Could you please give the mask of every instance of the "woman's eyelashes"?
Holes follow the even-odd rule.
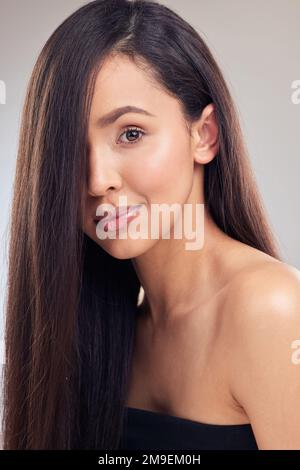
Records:
[[[126,136],[126,140],[124,141],[121,140],[121,143],[126,145],[129,144],[129,145],[134,144],[138,142],[143,138],[141,137],[137,139],[138,134],[142,134],[142,136],[145,135],[145,132],[139,128],[135,126],[127,126],[122,133],[119,138],[119,139],[124,135]]]

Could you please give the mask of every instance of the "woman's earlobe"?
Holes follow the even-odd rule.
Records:
[[[211,145],[206,148],[198,149],[197,148],[194,154],[194,160],[198,163],[202,164],[206,164],[213,160],[219,152],[216,150],[214,145]]]
[[[197,163],[204,164],[208,163],[214,159],[218,153],[219,151],[219,143],[218,136],[214,139],[213,143],[209,141],[205,143],[198,142],[195,147],[194,152],[194,159]]]

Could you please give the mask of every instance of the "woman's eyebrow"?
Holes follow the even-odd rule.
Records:
[[[99,118],[98,118],[96,123],[97,127],[104,127],[109,125],[116,121],[118,118],[124,114],[129,113],[137,113],[153,117],[157,117],[148,111],[138,107],[134,106],[127,105],[127,106],[120,107],[115,109],[111,111],[105,115]]]

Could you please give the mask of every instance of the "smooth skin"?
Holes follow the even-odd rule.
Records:
[[[141,314],[137,322],[132,369],[127,405],[212,424],[234,424],[251,423],[259,449],[300,449],[300,364],[292,362],[292,342],[300,338],[300,271],[224,234],[214,222],[206,208],[204,223],[205,233],[203,246],[200,250],[188,251],[184,249],[185,239],[100,240],[97,236],[94,220],[97,206],[103,203],[118,204],[119,196],[127,196],[129,205],[144,204],[149,211],[152,203],[205,204],[203,186],[204,165],[216,157],[218,128],[212,103],[207,106],[188,134],[179,102],[159,87],[149,74],[126,57],[116,55],[107,58],[97,77],[89,120],[88,144],[89,148],[88,175],[85,198],[86,202],[84,232],[109,253],[119,259],[131,259],[146,295],[140,307]],[[148,111],[152,116],[134,113],[124,114],[112,123],[100,126],[99,120],[116,108],[128,105],[136,106]],[[125,130],[127,126],[140,128],[145,134],[129,135]]]

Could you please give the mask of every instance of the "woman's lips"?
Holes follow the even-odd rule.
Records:
[[[100,220],[103,220],[104,228],[105,231],[113,230],[119,228],[124,225],[126,221],[129,222],[138,215],[139,209],[142,205],[141,203],[137,205],[130,206],[124,207],[117,207],[114,214],[108,215],[108,211],[105,212],[105,215],[97,216],[93,219],[96,225]]]

